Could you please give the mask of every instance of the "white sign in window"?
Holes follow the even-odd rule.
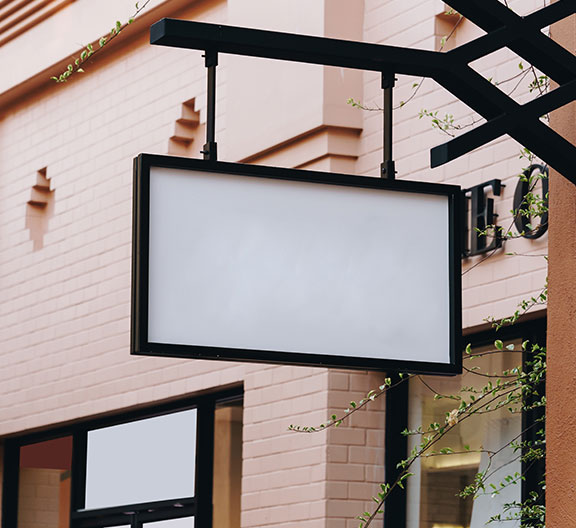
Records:
[[[87,441],[86,489],[85,504],[86,509],[104,508],[194,496],[197,418],[195,409],[184,411],[89,431]]]

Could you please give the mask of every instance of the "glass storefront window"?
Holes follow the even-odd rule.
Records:
[[[198,527],[240,528],[240,512],[242,457],[242,389],[230,389],[226,392],[204,395],[193,400],[171,402],[149,410],[141,409],[119,416],[73,424],[46,434],[36,433],[27,437],[8,439],[4,447],[2,518],[4,525],[16,528],[190,528]]]
[[[70,476],[73,440],[71,436],[25,445],[20,448],[18,510],[18,528],[69,528],[70,499]]]
[[[482,528],[491,516],[501,513],[504,504],[521,500],[520,481],[502,488],[499,483],[507,476],[521,473],[521,462],[518,454],[509,447],[493,455],[505,444],[521,436],[522,420],[520,412],[511,413],[507,405],[495,411],[480,413],[457,424],[433,448],[437,452],[444,448],[451,448],[456,454],[422,457],[413,464],[411,471],[415,475],[408,480],[408,528]],[[475,393],[468,391],[460,392],[464,388],[481,388],[491,379],[496,383],[496,378],[489,378],[478,374],[501,375],[503,371],[521,365],[522,355],[511,350],[504,353],[486,354],[477,359],[465,360],[465,366],[474,371],[453,378],[425,376],[420,381],[417,377],[410,381],[409,429],[417,429],[420,425],[424,430],[431,423],[445,424],[449,413],[458,407],[458,402],[451,399],[434,399],[434,394],[471,396]],[[462,499],[458,495],[461,490],[473,482],[476,474],[487,469],[490,476],[488,481],[498,488],[498,493],[488,484],[487,489],[474,500],[470,498]],[[409,437],[409,451],[420,443],[421,435]],[[487,353],[493,348],[474,348],[474,353]],[[515,528],[521,524],[508,520],[506,528]],[[516,342],[516,350],[521,350],[520,343]]]

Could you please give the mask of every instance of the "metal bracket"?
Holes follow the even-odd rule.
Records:
[[[201,152],[204,156],[203,160],[213,161],[217,161],[217,144],[215,140],[216,97],[216,68],[218,64],[218,51],[206,50],[204,55],[205,59],[205,65],[207,69],[207,112],[206,135],[206,141]]]
[[[381,165],[381,177],[391,180],[395,178],[396,171],[395,168],[395,163],[393,159],[393,90],[396,79],[394,73],[384,73],[383,71],[381,80],[383,92],[383,162]]]
[[[431,150],[431,166],[436,167],[455,159],[505,134],[509,135],[576,185],[576,147],[541,121],[541,116],[576,100],[576,56],[542,33],[541,29],[576,13],[576,0],[559,0],[525,17],[519,16],[497,0],[445,0],[449,5],[486,32],[483,36],[447,52],[438,52],[343,40],[169,19],[164,19],[151,26],[151,43],[182,48],[209,50],[215,56],[217,52],[382,72],[430,77],[485,119],[486,123]],[[558,84],[558,88],[522,106],[469,66],[470,62],[506,47],[532,64]],[[214,108],[209,103],[210,127],[204,153],[207,159],[216,160],[214,133]],[[215,100],[215,66],[209,66],[209,99]],[[391,152],[385,158],[382,175],[389,178],[394,173]],[[385,107],[390,105],[385,88]],[[387,134],[384,149],[392,135]]]

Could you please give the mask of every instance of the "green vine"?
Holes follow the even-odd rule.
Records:
[[[473,449],[466,444],[463,451],[447,447],[437,447],[450,431],[476,416],[503,410],[515,414],[546,406],[546,398],[540,394],[544,383],[546,370],[545,349],[539,345],[524,341],[518,351],[513,343],[506,345],[500,340],[495,340],[493,350],[474,354],[471,345],[466,346],[464,371],[488,380],[478,387],[470,386],[463,387],[458,394],[440,394],[433,390],[421,375],[403,375],[397,384],[392,384],[390,377],[376,390],[370,391],[360,402],[352,401],[347,409],[340,415],[332,415],[328,421],[317,426],[290,426],[290,430],[302,433],[315,433],[333,426],[337,427],[351,416],[398,384],[418,380],[434,393],[434,400],[448,399],[454,401],[454,408],[446,413],[444,423],[434,422],[424,427],[404,431],[404,436],[421,436],[421,440],[407,458],[399,463],[400,474],[394,481],[380,484],[380,490],[372,499],[376,504],[373,510],[364,512],[357,517],[360,528],[368,528],[377,516],[382,513],[385,500],[395,488],[404,489],[406,480],[414,474],[409,469],[419,459],[424,458],[456,455],[466,453],[485,453],[488,458],[488,465],[476,474],[474,480],[459,493],[461,498],[498,495],[503,490],[524,480],[524,475],[517,472],[506,476],[495,483],[490,481],[491,477],[506,464],[493,468],[495,457],[505,449],[511,449],[513,453],[521,453],[513,459],[531,463],[545,458],[545,436],[543,418],[527,427],[538,427],[538,441],[520,441],[521,434],[496,450],[480,448]],[[541,503],[542,494],[532,493],[526,501],[505,504],[503,513],[491,518],[487,522],[494,522],[522,518],[531,528],[544,528],[544,507]],[[498,354],[509,354],[514,352],[524,352],[529,358],[524,364],[496,373],[479,372],[478,367],[467,367],[466,363],[487,355]]]
[[[83,68],[87,60],[97,53],[114,39],[130,25],[134,22],[135,18],[144,10],[151,0],[145,0],[141,6],[139,1],[135,5],[135,11],[125,24],[117,20],[110,32],[100,38],[98,42],[98,48],[95,49],[93,44],[87,44],[80,54],[69,63],[64,71],[57,76],[55,76],[49,78],[57,83],[64,83],[68,81],[73,74],[86,72]]]

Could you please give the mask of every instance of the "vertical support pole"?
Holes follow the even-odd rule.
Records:
[[[381,177],[388,179],[395,179],[396,170],[395,169],[395,164],[393,160],[393,88],[396,80],[394,74],[386,73],[382,72],[382,88],[384,92],[383,119],[383,162],[381,166]]]
[[[385,434],[385,482],[392,484],[401,473],[401,469],[397,468],[398,463],[407,457],[408,445],[407,437],[401,434],[408,426],[409,383],[407,379],[400,383],[401,377],[397,374],[390,375],[394,387],[387,390],[386,395]],[[384,527],[400,528],[406,526],[407,512],[407,502],[406,491],[396,486],[387,498],[384,507]]]
[[[4,445],[3,456],[2,500],[3,514],[1,520],[1,528],[15,528],[18,524],[17,520],[18,504],[19,476],[20,454],[20,449],[18,444],[14,441],[7,440]]]
[[[216,97],[216,68],[218,64],[218,51],[208,50],[205,53],[205,65],[207,69],[207,112],[206,135],[206,142],[201,152],[204,160],[213,161],[217,161],[217,144],[215,140]]]
[[[85,508],[86,492],[86,476],[87,454],[87,431],[82,429],[73,436],[72,464],[71,477],[71,501],[70,503],[71,513],[77,510]]]

